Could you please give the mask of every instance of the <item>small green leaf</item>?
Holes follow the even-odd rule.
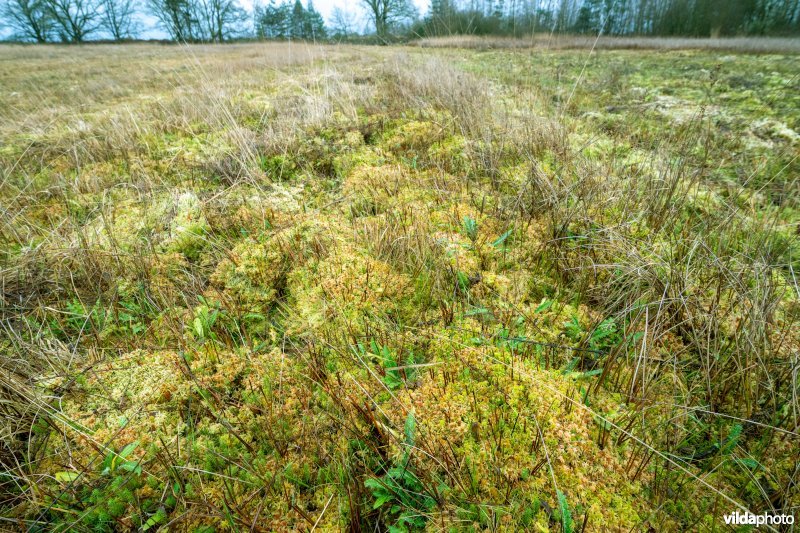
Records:
[[[124,459],[126,458],[135,450],[139,443],[140,442],[136,441],[131,443],[130,443],[123,448],[120,452],[119,454],[120,458]]]
[[[478,225],[476,221],[472,218],[466,215],[463,219],[463,227],[466,234],[470,240],[475,241],[477,237]]]
[[[399,388],[403,385],[403,381],[400,377],[398,371],[394,370],[388,370],[383,380],[384,384],[391,390],[395,390]]]
[[[55,479],[60,482],[68,483],[74,481],[81,475],[77,472],[65,471],[55,473]]]
[[[741,424],[736,424],[732,429],[727,437],[724,441],[721,446],[721,450],[723,454],[729,454],[737,445],[742,432],[743,428]]]
[[[404,427],[404,431],[406,443],[409,446],[415,446],[415,440],[416,422],[415,417],[413,411],[410,411],[407,416]]]
[[[114,452],[110,451],[105,457],[102,465],[103,467],[102,472],[104,475],[110,472],[113,466],[114,460],[116,456]]]
[[[136,462],[132,461],[128,461],[121,464],[119,468],[126,471],[131,472],[139,476],[142,472],[141,466]]]
[[[496,248],[500,247],[507,239],[513,232],[513,229],[509,229],[494,241],[492,242],[492,246]]]
[[[558,490],[557,495],[561,517],[562,525],[562,529],[564,533],[573,533],[573,523],[571,514],[568,503],[566,497],[562,491]]]
[[[753,459],[749,458],[737,458],[733,461],[741,465],[753,470],[763,468],[761,464],[757,461]]]
[[[195,334],[196,332],[197,337],[202,339],[204,336],[204,330],[203,323],[200,317],[199,316],[194,319],[193,323]]]
[[[392,499],[392,496],[389,494],[385,494],[378,497],[373,505],[373,509],[377,509],[381,507],[386,503]]]
[[[470,287],[469,276],[462,271],[458,271],[457,274],[458,284],[462,291],[467,291]]]
[[[368,488],[375,490],[380,490],[384,489],[384,485],[378,479],[374,478],[370,478],[365,481],[365,486]]]

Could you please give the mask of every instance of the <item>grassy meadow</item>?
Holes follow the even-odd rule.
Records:
[[[800,488],[800,56],[791,51],[551,49],[543,47],[369,47],[255,43],[227,45],[0,46],[0,529],[35,531],[726,531],[730,511],[798,514]]]

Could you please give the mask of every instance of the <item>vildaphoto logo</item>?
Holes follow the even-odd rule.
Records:
[[[754,525],[758,526],[765,525],[790,525],[794,524],[794,516],[790,514],[771,514],[765,513],[758,515],[748,512],[743,513],[736,511],[724,516],[725,523],[729,525]]]

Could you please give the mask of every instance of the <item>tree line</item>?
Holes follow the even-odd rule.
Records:
[[[743,35],[787,35],[800,33],[800,0],[460,0],[432,0],[428,15],[414,27],[416,33],[428,36],[459,34],[481,34],[524,35],[542,31],[618,35],[709,37]]]
[[[99,38],[120,41],[137,38],[142,29],[138,14],[147,13],[155,17],[159,26],[172,40],[190,42],[220,42],[244,35],[244,29],[250,15],[234,0],[141,0],[48,0],[0,0],[0,24],[9,27],[13,33],[13,39],[40,43],[53,42],[76,43]]]
[[[257,37],[268,39],[287,39],[320,40],[326,38],[327,32],[323,18],[314,8],[312,0],[308,0],[308,4],[304,7],[300,0],[295,0],[293,4],[286,2],[280,4],[272,3],[266,6],[256,6],[254,10],[254,17],[255,33]]]
[[[526,35],[537,32],[581,33],[619,35],[670,36],[788,35],[800,34],[800,0],[432,0],[426,14],[421,18],[411,0],[359,0],[359,5],[370,22],[370,31],[382,42],[395,38],[460,34]],[[243,38],[321,40],[328,38],[347,38],[358,33],[352,14],[337,7],[327,25],[310,0],[272,0],[266,5],[256,5],[252,11],[245,10],[237,0],[0,0],[0,26],[11,30],[13,40],[40,42],[82,42],[93,39],[127,40],[137,38],[142,30],[140,14],[149,14],[171,40],[182,42],[219,42]]]

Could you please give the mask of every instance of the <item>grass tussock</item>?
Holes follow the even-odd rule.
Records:
[[[733,511],[786,512],[797,507],[798,399],[798,130],[797,57],[681,51],[577,50],[563,44],[534,55],[512,49],[466,52],[255,44],[187,47],[130,46],[2,48],[4,62],[29,66],[3,73],[0,180],[0,339],[0,505],[8,523],[37,531],[432,530],[448,529],[590,531],[723,529],[721,515]],[[120,57],[135,69],[114,67]]]

